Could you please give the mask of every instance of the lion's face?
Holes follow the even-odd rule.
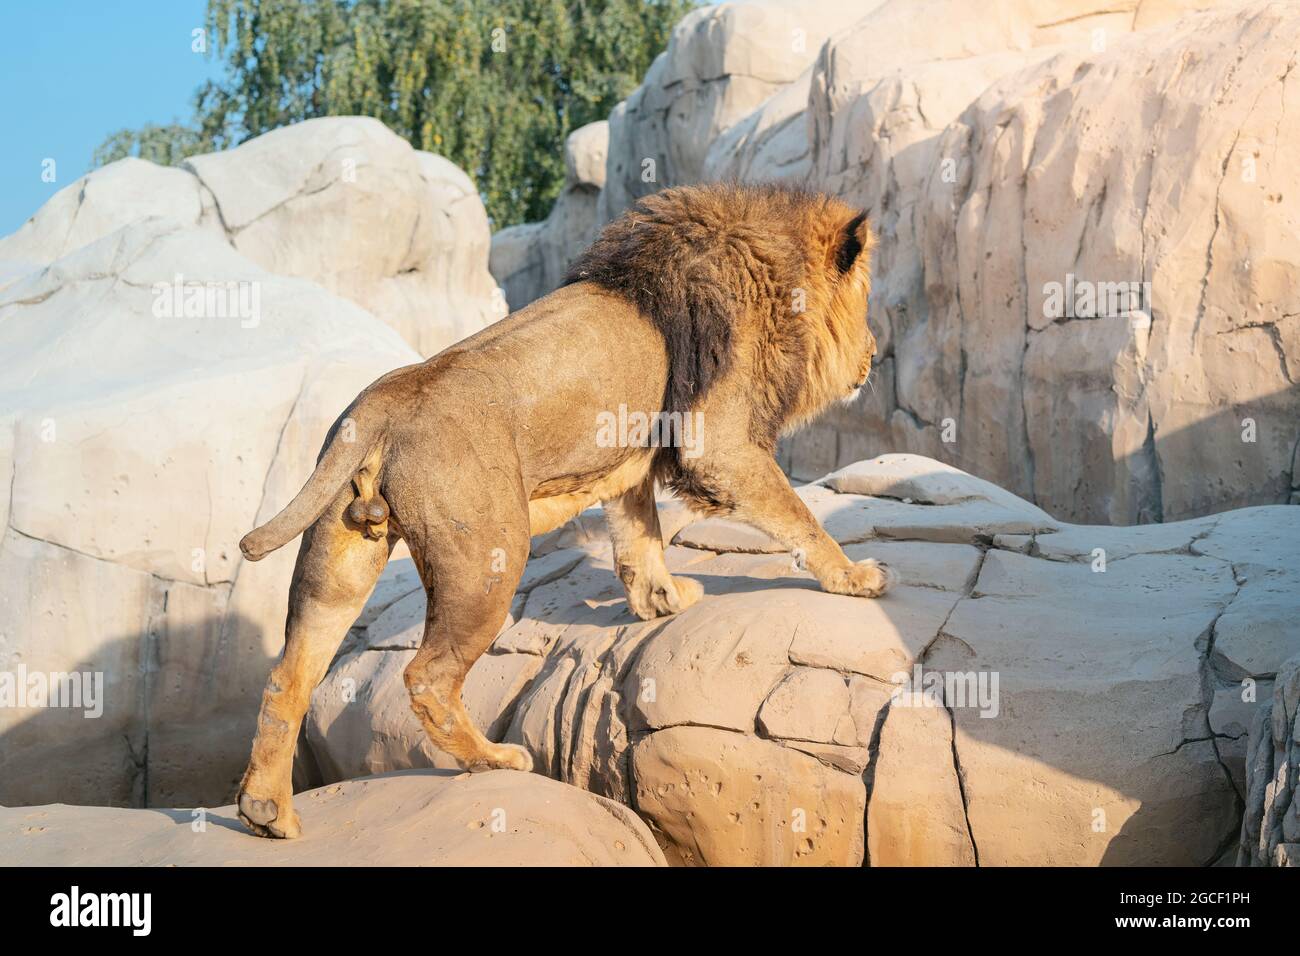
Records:
[[[809,257],[805,274],[819,291],[820,306],[812,312],[815,318],[808,326],[812,343],[808,356],[808,373],[803,380],[803,391],[795,413],[786,422],[786,432],[804,423],[835,402],[853,403],[868,380],[877,344],[867,322],[872,250],[876,242],[864,211],[856,213],[839,200],[824,199],[816,210],[808,241]]]
[[[848,387],[847,394],[840,400],[847,405],[851,405],[859,398],[862,388],[867,384],[871,370],[876,345],[874,337],[868,328],[866,332],[866,348],[857,368],[857,373]]]
[[[845,384],[845,391],[839,400],[847,405],[853,405],[862,393],[862,389],[867,383],[867,378],[871,378],[871,363],[876,354],[876,337],[871,335],[871,330],[863,318],[862,328],[861,349],[858,356],[857,364],[853,365],[853,374]]]

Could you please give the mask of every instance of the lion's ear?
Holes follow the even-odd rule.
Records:
[[[836,266],[841,274],[847,273],[865,249],[869,251],[873,243],[865,211],[855,216],[844,228],[839,237],[835,258]]]

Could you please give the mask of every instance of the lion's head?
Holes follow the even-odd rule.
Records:
[[[687,411],[726,376],[744,376],[744,391],[755,409],[754,432],[774,444],[778,435],[810,419],[834,401],[850,399],[868,379],[876,342],[867,324],[871,253],[875,240],[865,216],[835,198],[782,185],[711,184],[666,189],[643,198],[610,224],[569,269],[565,284],[591,281],[630,300],[655,323],[664,337],[670,359],[664,405],[667,410]]]

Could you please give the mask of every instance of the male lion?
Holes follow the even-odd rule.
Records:
[[[297,837],[301,824],[291,805],[291,763],[309,695],[368,598],[398,538],[406,540],[428,596],[424,641],[404,673],[413,708],[433,742],[468,768],[532,768],[524,748],[490,742],[472,723],[459,698],[464,678],[501,628],[529,553],[530,537],[557,527],[597,501],[605,504],[616,567],[632,611],[643,620],[680,611],[703,596],[699,583],[668,574],[653,493],[658,480],[702,513],[748,522],[802,557],[825,591],[876,598],[888,588],[893,575],[877,561],[851,562],[795,494],[773,459],[777,439],[837,399],[850,399],[867,380],[876,344],[866,322],[872,235],[865,217],[834,199],[786,188],[727,186],[670,188],[645,198],[609,226],[572,267],[562,288],[424,362],[388,373],[362,392],[332,427],[311,478],[282,512],[240,541],[244,556],[256,561],[305,531],[291,584],[285,649],[267,683],[249,765],[237,797],[241,820],[260,836]],[[704,424],[703,442],[688,455],[678,446],[596,441],[598,417],[622,406],[648,414],[690,411]]]

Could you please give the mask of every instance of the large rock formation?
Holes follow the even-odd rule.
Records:
[[[668,185],[696,182],[702,177],[712,142],[799,78],[810,67],[828,38],[886,4],[885,0],[845,3],[834,0],[770,0],[759,3],[727,3],[703,7],[688,13],[673,30],[667,50],[654,60],[640,87],[611,113],[606,183],[600,202],[602,222],[612,218],[640,197]]]
[[[476,330],[489,321],[495,289],[486,271],[487,226],[481,203],[465,175],[437,156],[418,153],[374,120],[345,118],[307,122],[269,134],[228,153],[193,158],[179,170],[128,159],[99,170],[60,192],[18,232],[0,241],[0,355],[0,710],[0,805],[61,802],[161,806],[222,802],[229,799],[247,756],[262,684],[282,642],[287,590],[296,549],[288,546],[258,565],[245,565],[236,545],[241,535],[280,510],[311,472],[324,434],[357,392],[381,375]],[[66,690],[86,706],[52,706],[51,691]]]
[[[663,866],[664,859],[645,825],[632,812],[618,803],[533,775],[496,771],[482,774],[402,773],[351,781],[302,794],[295,801],[304,822],[305,838],[289,842],[255,838],[240,825],[234,805],[211,809],[136,810],[58,806],[0,809],[0,865],[96,866]]]
[[[851,557],[878,557],[898,569],[903,585],[879,602],[825,594],[764,536],[720,519],[691,521],[674,502],[661,510],[670,567],[705,584],[706,599],[677,616],[643,624],[629,614],[596,513],[537,542],[509,622],[467,679],[466,706],[490,736],[526,745],[539,772],[624,802],[648,820],[672,861],[696,864],[1204,864],[1219,860],[1235,844],[1246,790],[1245,731],[1283,661],[1300,650],[1300,581],[1295,574],[1300,508],[1266,506],[1168,525],[1119,528],[1065,524],[1004,490],[935,461],[900,454],[852,465],[799,492]],[[311,704],[301,760],[313,784],[408,767],[453,766],[426,739],[409,706],[400,673],[420,640],[426,598],[406,563],[391,567]]]
[[[1300,659],[1299,655],[1287,661],[1278,671],[1271,700],[1254,709],[1246,765],[1247,790],[1237,865],[1300,867],[1300,709]]]
[[[605,180],[608,122],[600,121],[580,128],[569,135],[565,145],[565,180],[562,190],[546,220],[509,227],[492,236],[489,266],[492,274],[500,283],[508,302],[523,305],[558,287],[567,269],[571,252],[585,248],[595,237],[599,227],[597,204]]]
[[[1300,45],[1300,18],[1285,0],[994,0],[887,0],[844,12],[845,4],[720,4],[685,17],[639,89],[610,118],[609,160],[598,210],[603,221],[655,188],[698,181],[783,179],[831,192],[868,211],[880,234],[870,319],[880,345],[873,390],[852,409],[836,409],[782,446],[782,466],[804,480],[885,449],[914,451],[954,463],[1074,521],[1129,523],[1180,519],[1246,505],[1287,502],[1294,497],[1300,413],[1299,183],[1293,163],[1295,124],[1284,121],[1286,92]],[[566,262],[578,248],[532,252]]]
[[[486,269],[490,232],[485,209],[469,177],[444,158],[416,150],[377,120],[363,117],[334,117],[306,121],[267,133],[229,151],[190,157],[178,168],[165,168],[137,159],[125,159],[94,171],[59,192],[17,232],[0,240],[0,259],[43,266],[138,219],[158,214],[212,233],[270,272],[310,280],[357,304],[392,327],[424,357],[433,354],[505,314],[505,301]]]

